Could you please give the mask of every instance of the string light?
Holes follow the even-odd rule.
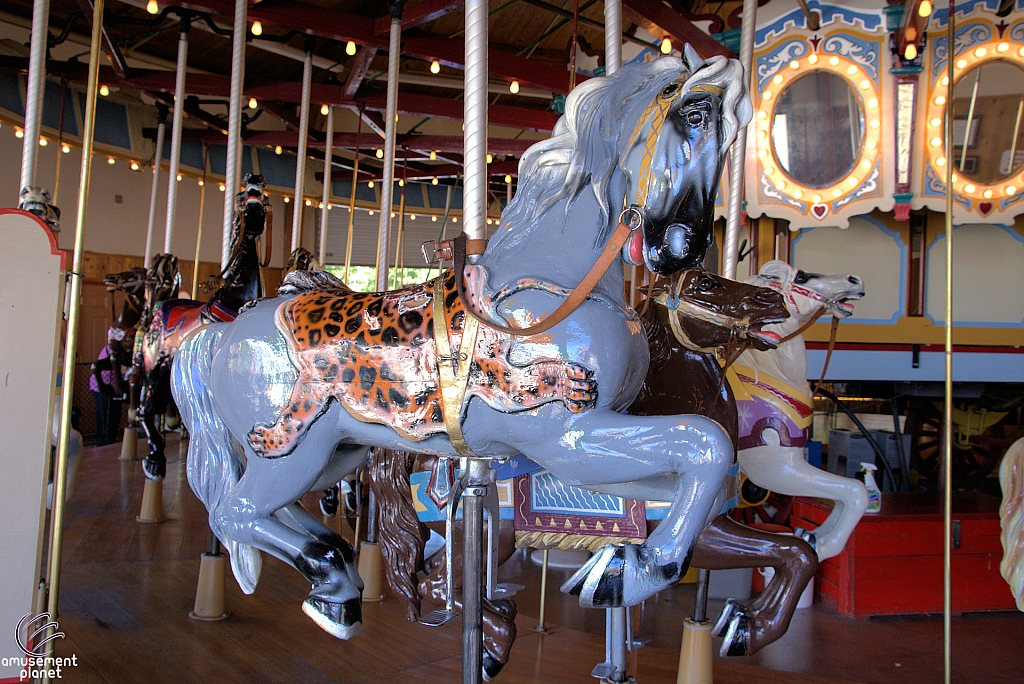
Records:
[[[262,33],[262,29],[263,29],[261,21],[257,20],[253,22],[251,29],[252,36],[260,36]]]
[[[348,41],[346,45],[346,55],[352,56],[356,54],[357,48],[355,41]]]
[[[375,151],[375,155],[377,159],[382,159],[384,155],[384,153],[383,149],[377,148]]]
[[[100,95],[105,97],[109,95],[110,91],[109,92],[109,87],[105,84],[104,84],[100,86],[99,93]]]
[[[435,150],[431,150],[429,156],[430,160],[436,160],[437,156],[437,152]]]
[[[320,111],[321,114],[326,116],[329,112],[329,106],[326,104],[322,104]]]
[[[452,221],[453,223],[457,223],[458,221],[457,217],[452,217]]]
[[[513,80],[510,84],[509,89],[512,94],[517,94],[520,90],[520,85],[517,80]]]
[[[929,0],[923,0],[919,6],[918,13],[920,17],[929,17],[931,14],[933,9],[932,4]]]
[[[62,152],[66,154],[70,152],[70,148],[68,144],[63,144],[61,150],[62,148]],[[137,170],[139,165],[135,164],[135,168],[132,170]]]
[[[493,161],[493,155],[489,153],[486,156],[486,163],[490,165]]]
[[[179,172],[176,177],[176,181],[180,182],[182,180],[182,176]]]
[[[218,185],[219,191],[224,192],[225,192],[225,186],[222,182]]]
[[[149,0],[146,7],[147,12],[154,15],[160,12],[159,6],[156,0]]]
[[[433,177],[431,181],[431,184],[436,186],[437,184],[438,186],[438,179],[437,177]]]
[[[205,184],[205,183],[202,179],[198,179],[197,183],[199,187],[203,187]]]
[[[276,155],[281,155],[283,151],[283,149],[281,145],[277,145],[274,150]]]
[[[367,184],[368,188],[371,188],[371,190],[374,186],[374,182],[373,180],[369,180]]]
[[[661,53],[666,55],[671,53],[672,49],[672,43],[670,39],[666,37],[662,41],[660,47]]]
[[[255,97],[250,97],[248,101],[248,107],[251,109],[255,109],[259,106]]]
[[[403,179],[399,179],[398,182],[399,187],[404,187],[405,183]]]
[[[440,71],[440,64],[438,60],[434,59],[431,63],[430,68],[430,72],[437,75]]]
[[[115,159],[112,157],[108,157],[107,161],[108,165],[111,165],[115,164]]]
[[[24,132],[20,129],[16,128],[15,130],[15,134],[16,138],[21,139],[24,137]]]
[[[290,203],[291,199],[289,198],[291,197],[285,196],[283,198],[284,203]],[[223,190],[223,185],[222,188]]]
[[[414,214],[410,214],[410,220],[416,220],[416,215]]]
[[[373,216],[375,212],[371,209],[372,210],[368,210],[368,214],[369,216]]]
[[[305,202],[305,206],[307,206],[307,207],[312,205],[312,201],[310,199],[306,199]]]
[[[911,43],[906,46],[905,50],[904,57],[906,61],[912,61],[916,59],[918,53],[915,45]]]
[[[43,147],[47,146],[48,145],[48,141],[43,137],[42,136],[39,140],[39,145]]]
[[[510,184],[512,182],[512,178],[510,174],[506,174],[504,179],[506,184]]]
[[[437,220],[437,216],[436,215],[432,215],[431,217],[431,221],[434,222],[438,221]]]

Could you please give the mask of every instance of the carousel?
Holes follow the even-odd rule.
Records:
[[[1015,681],[1024,660],[1024,356],[1024,172],[1024,0],[912,0],[542,1],[16,0],[0,12],[0,149],[23,162],[0,172],[12,209],[0,209],[3,389],[0,527],[0,681],[561,682],[656,683]],[[29,345],[14,330],[40,332]]]

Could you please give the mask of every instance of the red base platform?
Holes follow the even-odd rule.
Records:
[[[886,615],[941,613],[943,609],[943,564],[944,559],[942,498],[936,493],[883,493],[881,513],[865,514],[841,554],[820,563],[815,592],[821,600],[848,616],[859,618]],[[1017,609],[1010,589],[999,573],[1002,552],[997,497],[974,493],[953,493],[952,610],[954,614],[979,611],[1011,611]],[[796,498],[790,525],[813,529],[824,521],[833,506],[829,500]]]

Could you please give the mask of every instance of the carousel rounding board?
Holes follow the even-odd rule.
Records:
[[[841,554],[820,563],[816,580],[816,593],[821,600],[849,617],[866,618],[874,616],[941,613],[943,609],[943,519],[941,498],[935,493],[883,493],[881,513],[864,516]],[[1000,501],[998,497],[968,492],[953,494],[952,613],[1015,610],[1014,598],[999,571],[1002,552],[998,511]],[[812,529],[824,521],[831,509],[831,502],[800,497],[795,502],[790,524]]]

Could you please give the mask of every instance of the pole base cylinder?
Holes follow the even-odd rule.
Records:
[[[119,460],[124,461],[133,461],[137,460],[138,429],[130,426],[125,428],[121,448]]]
[[[163,488],[163,481],[155,481],[147,478],[144,487],[141,510],[140,514],[136,517],[138,523],[164,523],[162,494]]]
[[[689,618],[685,618],[683,627],[677,684],[713,684],[712,649],[712,640],[711,633],[712,625],[710,621],[698,623]]]
[[[190,619],[209,622],[225,620],[231,614],[226,610],[225,601],[226,556],[222,554],[212,555],[208,553],[203,553],[201,558],[201,562],[194,608],[189,614]]]
[[[371,603],[383,601],[383,559],[379,544],[375,542],[363,542],[360,547],[358,566],[358,572],[364,583],[364,588],[362,594],[362,601]]]

